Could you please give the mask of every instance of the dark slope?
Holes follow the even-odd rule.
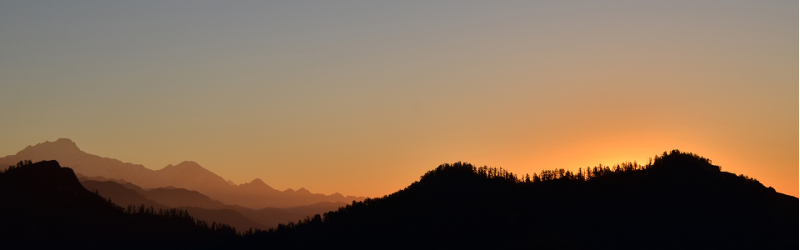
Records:
[[[287,208],[265,208],[256,210],[235,206],[227,206],[227,208],[232,209],[246,216],[254,221],[268,226],[268,228],[275,228],[281,223],[285,224],[291,222],[297,222],[309,216],[311,216],[337,210],[337,209],[346,205],[345,203],[337,202],[323,202],[306,206]]]
[[[105,181],[83,180],[80,182],[85,189],[92,191],[96,191],[101,196],[110,199],[115,204],[122,207],[126,207],[129,205],[137,205],[135,206],[143,205],[146,207],[152,207],[157,210],[171,208],[150,199],[144,195],[123,185],[113,181]]]
[[[225,226],[210,228],[203,222],[197,222],[184,211],[172,210],[157,212],[143,210],[134,210],[126,211],[96,194],[86,190],[79,182],[73,171],[68,168],[61,168],[55,160],[35,163],[19,164],[0,173],[0,233],[3,238],[3,247],[20,248],[27,248],[79,246],[83,249],[108,248],[157,249],[212,248],[235,238],[235,232],[232,228]]]
[[[439,166],[405,189],[382,198],[365,200],[333,212],[311,218],[300,224],[290,224],[269,232],[261,232],[248,236],[243,244],[263,246],[290,247],[423,248],[511,248],[558,249],[798,249],[798,199],[775,192],[752,179],[720,171],[706,159],[690,154],[674,151],[657,157],[653,163],[646,166],[627,164],[613,168],[603,167],[578,174],[561,171],[546,171],[528,181],[499,169],[481,168],[459,163]]]
[[[227,205],[212,199],[196,191],[187,190],[182,188],[166,188],[144,189],[130,183],[120,184],[113,181],[98,181],[85,178],[79,179],[82,185],[88,190],[92,191],[97,190],[100,196],[110,199],[115,204],[124,208],[130,205],[152,207],[157,210],[159,209],[176,208],[188,211],[191,216],[204,221],[228,224],[236,228],[240,233],[250,229],[267,229],[275,227],[280,223],[295,222],[309,216],[336,210],[347,204],[341,203],[323,202],[305,206],[282,209],[276,208],[253,209],[235,205]]]
[[[205,221],[211,221],[230,225],[236,228],[238,232],[244,232],[250,229],[265,229],[270,227],[263,224],[258,223],[245,216],[241,213],[232,209],[210,209],[198,207],[188,207],[183,206],[175,208],[187,211],[192,216]],[[276,226],[279,223],[275,223]]]
[[[169,188],[161,188],[150,190],[144,190],[132,184],[123,185],[112,181],[105,181],[82,180],[81,183],[86,189],[92,191],[97,190],[99,195],[109,199],[115,204],[122,207],[126,207],[129,205],[151,207],[156,210],[163,209],[175,208],[187,211],[192,217],[209,222],[223,223],[235,227],[239,232],[243,232],[251,228],[268,229],[269,227],[255,222],[234,210],[228,209],[222,209],[228,206],[216,201],[196,192],[183,189]],[[163,201],[172,202],[165,205],[153,200],[154,197]],[[282,220],[273,224],[285,223],[292,220]]]

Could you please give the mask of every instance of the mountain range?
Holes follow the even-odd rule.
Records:
[[[402,190],[379,198],[371,198],[294,222],[284,223],[267,230],[249,230],[238,233],[229,225],[198,220],[183,209],[151,209],[144,206],[119,207],[97,194],[113,190],[90,192],[92,185],[115,185],[111,182],[84,180],[83,185],[71,169],[60,167],[57,161],[22,162],[0,173],[0,231],[5,243],[31,248],[54,247],[157,249],[225,249],[248,248],[309,249],[331,248],[396,249],[667,249],[797,249],[800,241],[798,198],[779,193],[750,177],[726,172],[703,157],[675,150],[656,157],[646,165],[631,163],[582,169],[576,173],[559,169],[523,176],[511,173],[501,168],[477,167],[467,163],[442,164]],[[129,184],[117,184],[113,192],[126,193],[135,202],[157,199],[161,192],[176,191],[195,198],[183,200],[201,206],[220,205],[189,190],[175,188],[139,189]],[[202,214],[205,210],[198,209],[194,213]]]
[[[345,196],[338,193],[329,195],[313,193],[303,188],[297,190],[289,189],[282,191],[276,190],[257,178],[250,182],[237,185],[206,169],[195,162],[185,161],[175,165],[170,165],[158,170],[153,170],[138,164],[127,163],[114,159],[97,156],[81,151],[75,143],[69,139],[61,138],[53,142],[44,142],[32,146],[28,146],[14,155],[10,155],[0,158],[0,166],[8,166],[24,160],[38,161],[51,160],[56,160],[63,166],[71,168],[80,177],[97,180],[109,180],[121,183],[130,183],[144,189],[173,187],[196,191],[225,204],[247,207],[252,209],[273,208],[286,208],[310,205],[321,202],[344,203],[363,200],[364,197]]]
[[[192,216],[201,220],[227,224],[235,228],[240,232],[251,229],[259,229],[264,230],[275,227],[281,223],[295,222],[309,216],[335,210],[348,204],[340,202],[322,202],[310,205],[290,208],[268,208],[256,209],[235,205],[227,205],[196,191],[171,187],[164,188],[144,189],[130,183],[121,184],[117,182],[92,180],[84,177],[78,177],[79,181],[84,188],[91,191],[96,191],[98,195],[108,199],[115,204],[124,208],[129,206],[140,207],[138,206],[151,207],[155,210],[175,208],[187,211]]]

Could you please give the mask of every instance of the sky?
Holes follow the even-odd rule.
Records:
[[[276,189],[303,187],[313,192],[377,197],[400,190],[440,164],[460,161],[503,168],[522,175],[560,167],[567,170],[632,161],[643,162],[661,152],[677,149],[705,156],[727,171],[752,177],[780,192],[798,197],[798,95],[798,1],[222,1],[0,1],[0,156],[15,154],[26,146],[69,137],[85,152],[157,169],[191,160],[237,184],[260,178]]]

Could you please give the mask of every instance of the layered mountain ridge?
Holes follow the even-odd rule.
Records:
[[[282,192],[271,187],[258,178],[248,183],[237,185],[206,169],[194,161],[185,161],[175,165],[170,165],[158,170],[151,170],[140,164],[126,163],[115,159],[97,156],[84,152],[70,139],[61,138],[53,142],[44,142],[32,146],[28,146],[16,154],[0,158],[0,166],[5,167],[24,160],[38,161],[51,160],[57,160],[62,166],[72,168],[76,174],[90,178],[111,180],[123,183],[128,182],[145,189],[168,187],[182,188],[197,191],[223,203],[243,206],[255,209],[270,207],[284,208],[309,205],[321,202],[342,202],[346,203],[363,200],[364,197],[345,196],[338,193],[329,195],[313,193],[303,188],[297,190],[289,189]]]
[[[26,160],[0,174],[0,232],[14,243],[25,242],[57,247],[107,248],[111,246],[132,248],[199,249],[275,248],[286,249],[355,248],[408,249],[458,248],[469,249],[798,249],[798,198],[779,193],[752,178],[723,171],[708,159],[675,150],[657,157],[645,166],[630,162],[614,166],[600,166],[575,172],[560,169],[543,171],[539,174],[516,175],[501,168],[479,167],[466,163],[442,164],[400,191],[378,198],[353,203],[334,211],[307,217],[300,222],[283,224],[273,229],[248,231],[238,235],[230,226],[194,220],[190,214],[201,214],[214,209],[177,210],[122,209],[84,188],[71,170],[51,161],[32,163]],[[122,186],[137,193],[147,191],[127,182]],[[161,188],[165,191],[194,192],[178,188]]]
[[[323,202],[305,206],[286,208],[271,208],[253,209],[241,206],[224,204],[196,191],[173,187],[149,189],[144,189],[130,183],[122,184],[112,181],[91,180],[84,177],[78,177],[79,181],[87,190],[96,191],[101,196],[109,199],[115,204],[124,208],[131,206],[138,206],[151,207],[156,210],[174,208],[185,210],[192,216],[201,220],[227,224],[233,226],[240,232],[250,229],[260,229],[264,230],[275,227],[280,223],[286,223],[300,220],[306,217],[335,210],[348,204],[340,202],[335,203]]]

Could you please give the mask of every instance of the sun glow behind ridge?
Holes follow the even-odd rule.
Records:
[[[438,164],[460,161],[505,168],[520,175],[560,167],[568,170],[633,161],[642,164],[660,152],[677,149],[706,157],[725,171],[751,176],[783,193],[798,196],[798,1],[772,2],[686,1],[650,2],[467,2],[459,1],[372,3],[337,1],[310,4],[290,2],[239,2],[223,5],[202,1],[172,2],[155,5],[133,2],[35,4],[25,1],[0,3],[0,109],[7,122],[0,123],[0,153],[12,154],[28,145],[64,137],[74,140],[84,151],[157,169],[189,159],[238,184],[260,178],[277,189],[304,187],[315,192],[379,197],[404,187]]]

